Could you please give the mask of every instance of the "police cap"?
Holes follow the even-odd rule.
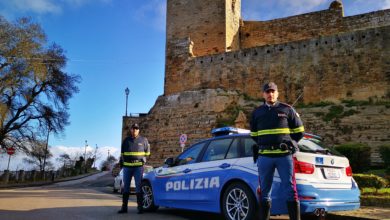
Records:
[[[263,92],[265,92],[269,90],[272,90],[277,91],[277,86],[274,82],[271,82],[264,84],[263,88]]]

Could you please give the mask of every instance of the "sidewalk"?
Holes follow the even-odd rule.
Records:
[[[328,214],[326,218],[328,220],[344,220],[348,219],[355,220],[390,220],[390,208],[377,207],[371,206],[364,206],[359,209],[354,211],[348,211],[329,213]]]

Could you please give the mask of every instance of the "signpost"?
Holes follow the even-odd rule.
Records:
[[[15,152],[15,148],[11,147],[9,148],[7,148],[7,154],[9,155],[13,155]]]
[[[181,146],[181,151],[183,152],[185,145],[185,144],[187,140],[187,135],[185,134],[181,134],[179,138],[180,148]]]
[[[8,165],[7,166],[7,170],[9,170],[9,166],[11,157],[15,152],[15,148],[11,147],[10,147],[8,148],[7,149],[7,153],[9,156]]]

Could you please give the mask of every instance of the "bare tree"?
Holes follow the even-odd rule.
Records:
[[[63,164],[63,167],[64,169],[69,168],[72,166],[71,163],[71,159],[69,155],[70,154],[64,153],[58,156],[60,157],[56,158],[56,160],[62,164]]]
[[[110,155],[111,156],[108,156],[106,160],[102,162],[101,166],[101,170],[110,170],[117,161],[117,160],[114,156]]]
[[[66,58],[62,48],[54,43],[47,47],[46,36],[40,25],[36,24],[25,18],[20,19],[14,23],[9,22],[0,16],[0,144],[1,148],[13,146],[23,149],[26,142],[38,140],[44,135],[48,137],[49,133],[60,134],[69,123],[68,104],[71,97],[79,91],[77,85],[80,81],[80,76],[76,75],[70,75],[62,70],[66,64]]]
[[[40,171],[44,171],[44,164],[45,156],[47,159],[52,157],[53,156],[49,149],[46,149],[46,142],[44,141],[33,141],[35,142],[30,142],[26,148],[25,152],[27,156],[28,157],[24,158],[24,162],[34,165],[39,168]],[[53,164],[49,161],[47,163],[46,161],[48,167],[53,167]]]

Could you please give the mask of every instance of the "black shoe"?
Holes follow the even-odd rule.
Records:
[[[143,214],[143,195],[142,193],[138,193],[136,194],[137,200],[137,210],[138,210],[137,214]]]
[[[128,207],[128,205],[129,193],[124,193],[122,199],[122,206],[120,210],[119,209],[118,214],[120,214],[127,213]]]
[[[122,207],[117,213],[120,214],[127,213],[127,208]]]
[[[290,220],[298,220],[302,219],[300,217],[300,203],[297,201],[288,201],[287,204],[288,211]]]
[[[270,219],[270,215],[271,201],[262,201],[260,204],[260,220],[268,220]]]

